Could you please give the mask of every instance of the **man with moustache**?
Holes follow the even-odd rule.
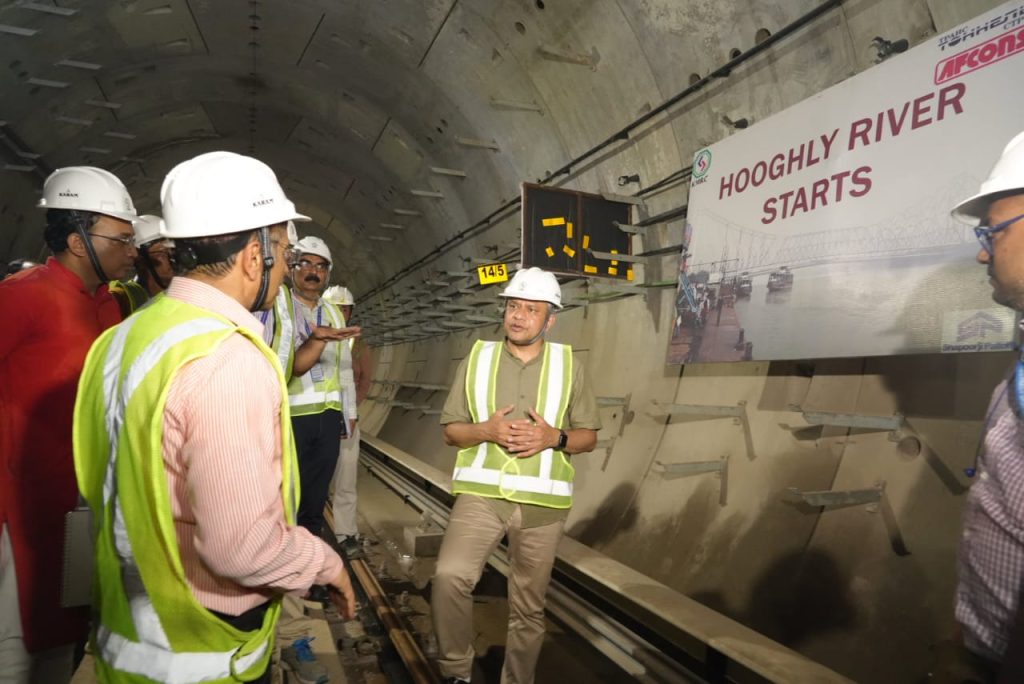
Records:
[[[510,570],[508,580],[509,623],[502,683],[528,684],[534,681],[534,673],[545,633],[545,596],[562,530],[572,502],[573,469],[567,456],[592,451],[601,425],[598,410],[581,363],[574,360],[570,346],[548,342],[543,338],[555,322],[555,310],[561,308],[561,289],[554,275],[535,267],[518,271],[500,296],[505,299],[504,342],[478,341],[459,366],[441,417],[446,444],[459,447],[451,488],[457,496],[442,543],[432,587],[432,617],[438,641],[440,671],[449,682],[469,682],[473,660],[472,592],[486,561],[503,536],[508,534]]]
[[[342,438],[354,432],[356,413],[353,393],[344,391],[342,376],[343,363],[350,351],[344,340],[359,333],[358,328],[347,328],[341,309],[321,296],[329,281],[332,263],[330,250],[322,239],[309,235],[297,243],[299,258],[292,271],[295,355],[288,390],[299,462],[303,498],[298,515],[298,523],[317,535],[321,532],[324,520],[323,513],[328,491],[337,461]],[[314,591],[313,598],[320,598],[320,592]]]
[[[307,590],[314,582],[333,586],[332,596],[343,619],[354,616],[354,595],[340,556],[295,521],[299,486],[283,372],[251,312],[270,308],[293,255],[285,222],[305,219],[285,195],[271,169],[257,159],[227,152],[210,152],[177,165],[165,178],[161,191],[165,223],[162,236],[174,241],[175,277],[164,294],[99,339],[91,349],[83,371],[75,414],[75,461],[79,486],[96,517],[96,573],[92,646],[99,681],[271,682],[269,666],[283,594]]]
[[[170,243],[161,236],[163,221],[158,215],[140,215],[133,223],[133,229],[138,256],[135,263],[136,278],[132,280],[110,282],[110,290],[121,306],[122,315],[126,317],[142,306],[150,299],[166,289],[173,275],[173,268],[170,262]]]
[[[1013,366],[1007,378],[996,387],[986,415],[975,480],[970,490],[965,507],[959,554],[955,612],[962,631],[962,644],[967,649],[959,663],[962,670],[937,681],[1021,681],[1008,673],[1011,668],[1018,673],[1024,645],[1024,622],[1022,618],[1021,587],[1024,580],[1024,374],[1024,357]],[[1024,132],[1010,141],[978,193],[955,206],[953,217],[972,224],[982,246],[976,260],[987,267],[995,301],[1019,312],[1024,311]]]
[[[46,180],[38,207],[47,210],[43,238],[53,254],[44,265],[22,271],[0,283],[0,496],[0,681],[66,683],[72,675],[74,645],[86,636],[88,609],[61,607],[65,515],[76,506],[78,496],[72,458],[72,416],[78,378],[90,345],[103,330],[120,322],[122,314],[108,289],[109,280],[129,277],[136,256],[131,223],[137,216],[131,197],[117,176],[96,167],[66,167],[53,172]]]

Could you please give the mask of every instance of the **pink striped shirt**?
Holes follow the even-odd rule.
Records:
[[[342,572],[342,560],[326,543],[303,528],[286,525],[280,488],[282,480],[280,420],[281,388],[277,376],[266,357],[248,339],[235,334],[209,355],[184,366],[173,380],[164,411],[163,452],[180,552],[186,575],[194,595],[204,607],[236,616],[262,603],[276,593],[307,590],[314,583],[325,584]],[[205,308],[261,335],[263,325],[237,301],[213,287],[194,279],[175,277],[165,295]]]

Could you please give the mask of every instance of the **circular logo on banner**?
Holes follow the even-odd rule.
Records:
[[[712,155],[709,149],[705,148],[698,152],[695,156],[691,175],[695,179],[699,179],[706,175],[709,170],[711,165]]]

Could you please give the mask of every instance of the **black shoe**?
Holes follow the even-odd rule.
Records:
[[[328,589],[322,585],[313,585],[310,590],[306,598],[306,600],[317,602],[324,604],[328,604],[331,600]]]
[[[364,556],[361,540],[356,536],[348,536],[338,540],[342,551],[347,559],[363,558]]]

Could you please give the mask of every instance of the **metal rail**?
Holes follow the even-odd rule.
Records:
[[[548,614],[577,633],[639,681],[652,682],[814,682],[822,684],[851,684],[849,679],[578,542],[565,536],[561,542],[548,596]],[[360,461],[377,478],[418,510],[429,511],[441,525],[446,524],[451,497],[449,477],[426,463],[368,434],[362,439]],[[502,548],[488,562],[500,572],[508,574],[508,560]]]

